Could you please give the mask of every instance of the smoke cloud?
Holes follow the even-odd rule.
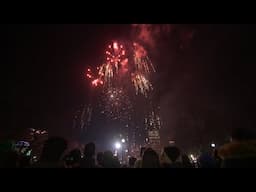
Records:
[[[135,39],[142,42],[151,48],[155,48],[157,40],[159,39],[159,37],[169,34],[172,31],[173,27],[171,24],[132,24],[132,25],[134,32]]]

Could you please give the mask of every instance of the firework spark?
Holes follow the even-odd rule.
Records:
[[[151,70],[154,72],[156,72],[155,71],[154,67],[152,63],[147,55],[147,51],[142,46],[137,43],[133,43],[134,49],[134,61],[136,69],[140,72],[143,73],[149,74]]]
[[[124,90],[120,88],[107,88],[109,89],[105,90],[102,96],[103,97],[102,100],[103,101],[102,105],[103,109],[102,113],[104,113],[104,114],[112,119],[117,120],[117,119],[121,121],[129,120],[130,115],[132,108],[132,104],[128,96]]]
[[[94,76],[91,69],[89,68],[88,67],[86,74],[86,75],[88,79],[92,79]]]
[[[86,77],[91,80],[91,82],[92,86],[97,87],[100,85],[103,85],[104,81],[103,83],[103,79],[102,81],[101,78],[96,78],[91,69],[89,67],[87,70]]]
[[[108,48],[106,52],[106,59],[105,63],[107,64],[103,64],[100,74],[104,75],[105,76],[105,80],[110,80],[108,79],[113,78],[114,73],[117,74],[119,70],[121,64],[126,58],[126,52],[123,45],[119,45],[118,42],[113,42],[113,44],[108,46]]]
[[[144,95],[147,97],[148,94],[147,93],[151,90],[153,89],[152,85],[142,74],[136,73],[138,74],[132,74],[132,75],[131,79],[133,84],[134,84],[136,92],[137,95],[139,91]]]
[[[99,79],[96,79],[92,81],[92,85],[96,87],[99,85],[103,85],[103,81]]]

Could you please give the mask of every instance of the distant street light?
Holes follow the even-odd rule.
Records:
[[[122,148],[121,147],[121,144],[118,142],[115,143],[115,148],[118,149]]]

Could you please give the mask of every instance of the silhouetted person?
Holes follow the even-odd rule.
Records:
[[[243,128],[238,128],[240,129],[235,129],[232,134],[232,141],[229,143],[222,146],[218,151],[218,156],[222,159],[222,163],[221,167],[226,168],[256,168],[256,135],[255,130]]]
[[[31,155],[30,155],[32,150],[29,146],[28,148],[22,150],[22,148],[20,149],[18,153],[19,155],[18,167],[21,168],[29,168],[31,164],[32,158],[31,160]]]
[[[81,167],[84,168],[96,168],[95,160],[94,155],[95,157],[95,144],[91,142],[92,143],[89,143],[85,146],[84,151],[84,156],[81,162]]]
[[[105,151],[103,155],[103,167],[106,168],[119,168],[120,166],[120,164],[117,158],[112,155],[114,154],[110,151]]]
[[[97,167],[99,167],[103,168],[103,161],[104,155],[103,157],[103,152],[99,152],[98,154],[97,152],[97,158],[96,156],[97,162]]]
[[[134,168],[135,167],[135,163],[137,159],[134,157],[130,157],[129,160],[129,168]]]
[[[149,148],[144,151],[142,161],[141,168],[160,168],[160,163],[158,155],[153,149]]]
[[[201,153],[198,158],[198,167],[201,168],[216,168],[217,166],[217,164],[214,157],[212,155],[210,151],[210,149],[203,149],[202,148]]]
[[[38,163],[31,167],[42,168],[63,168],[64,166],[63,162],[61,161],[61,157],[66,149],[67,149],[67,144],[66,140],[60,137],[50,137],[45,143],[42,152],[41,157]]]
[[[29,168],[31,164],[31,157],[30,156],[22,155],[19,160],[19,168]]]
[[[117,156],[113,156],[114,164],[115,168],[120,168],[121,166],[120,162]]]
[[[182,157],[182,163],[184,168],[195,168],[193,164],[191,162],[189,158],[186,154],[184,154],[180,157]]]
[[[122,163],[121,168],[128,168],[127,164],[123,164]]]
[[[79,168],[81,167],[80,162],[81,164],[81,153],[80,149],[75,149],[71,151],[65,158],[65,163],[67,168]]]
[[[0,143],[0,168],[17,168],[18,166],[18,155],[13,149],[13,144],[15,144],[11,141],[7,141],[7,142]]]
[[[18,154],[14,151],[8,151],[6,152],[0,153],[0,168],[17,168],[18,166]]]
[[[161,167],[166,168],[183,168],[183,165],[182,160],[181,153],[178,147],[174,146],[167,146],[169,147],[164,147],[164,148],[161,155]]]
[[[140,156],[136,161],[134,167],[137,168],[141,168],[142,159],[144,152],[146,149],[145,147],[141,147],[140,152]]]
[[[214,149],[213,154],[213,158],[215,159],[216,165],[217,168],[221,168],[221,165],[222,161],[219,155],[218,154],[218,150],[216,149]]]

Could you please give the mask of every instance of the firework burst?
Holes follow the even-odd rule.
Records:
[[[116,87],[113,85],[119,84],[119,85],[126,81],[126,77],[130,78],[129,82],[130,81],[133,85],[135,89],[136,94],[140,93],[147,97],[148,93],[153,89],[153,87],[149,79],[151,72],[155,72],[154,66],[148,56],[147,52],[143,46],[137,43],[129,44],[131,49],[126,50],[124,45],[114,41],[113,43],[108,45],[105,54],[105,58],[104,62],[101,66],[97,68],[97,77],[92,74],[92,70],[88,68],[87,74],[87,78],[91,79],[92,84],[95,88],[100,85],[104,85],[105,89]],[[129,57],[133,57],[133,60],[128,60]],[[124,76],[124,74],[129,74],[128,76]]]
[[[142,93],[146,98],[147,96],[149,91],[153,89],[153,87],[151,83],[145,78],[146,77],[141,74],[137,73],[132,73],[131,76],[132,76],[131,79],[136,91],[136,94],[138,94],[138,92]]]
[[[103,101],[101,105],[103,108],[102,114],[103,112],[104,114],[112,119],[117,120],[117,119],[121,121],[129,120],[132,108],[132,104],[129,98],[124,90],[120,88],[107,88],[103,93],[102,97],[102,101]]]
[[[106,60],[105,58],[105,63],[100,67],[99,74],[100,77],[104,77],[104,81],[107,82],[108,82],[109,85],[112,79],[113,79],[114,75],[118,75],[120,68],[120,67],[124,65],[126,60],[127,60],[126,56],[126,52],[123,45],[118,43],[119,42],[113,42],[112,44],[108,45],[108,47],[106,51],[105,50],[105,54]]]
[[[103,85],[103,79],[102,81],[101,77],[97,78],[96,77],[92,71],[92,69],[88,68],[86,73],[86,77],[90,80],[91,80],[91,82],[92,86],[97,87],[100,85]],[[99,69],[98,66],[97,69]]]

